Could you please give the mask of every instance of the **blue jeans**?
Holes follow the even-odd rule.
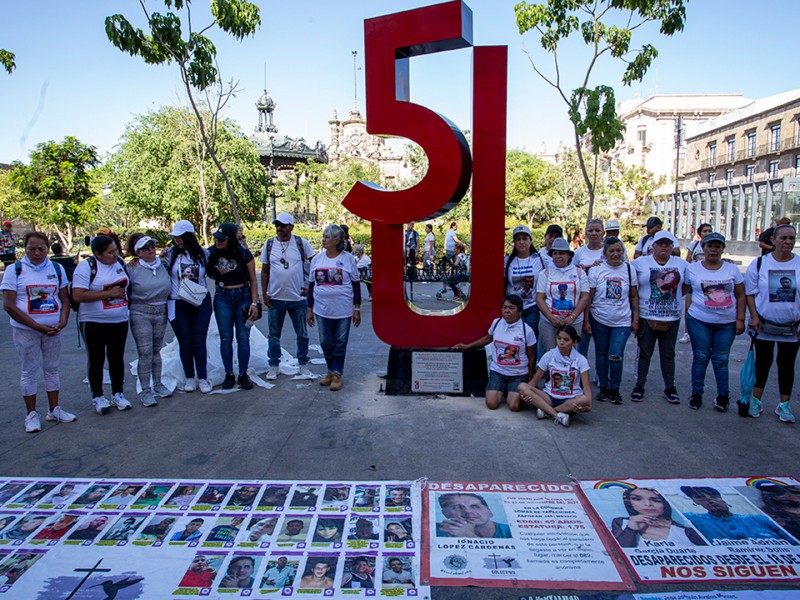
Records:
[[[175,317],[171,324],[179,344],[179,353],[184,372],[186,378],[194,378],[196,373],[198,379],[207,379],[207,337],[212,311],[211,296],[207,294],[202,304],[196,307],[182,300],[176,300],[175,311]]]
[[[536,361],[540,360],[543,353],[538,343],[539,333],[540,312],[538,306],[535,304],[523,311],[521,316],[524,322],[532,328],[537,338],[537,354]]]
[[[249,365],[250,351],[249,329],[245,327],[243,309],[251,305],[251,294],[249,284],[237,289],[217,288],[214,297],[214,312],[220,336],[220,354],[226,374],[233,373],[233,335],[235,327],[236,334],[239,375],[246,374]]]
[[[589,345],[593,337],[593,333],[589,333],[585,331],[578,331],[578,333],[581,338],[577,349],[579,353],[588,359]]]
[[[343,370],[350,328],[351,318],[332,319],[315,315],[319,336],[320,344],[325,358],[328,371],[337,373],[341,375]]]
[[[288,313],[293,325],[294,330],[297,337],[297,362],[302,366],[308,363],[308,349],[309,341],[306,322],[307,310],[307,300],[287,301],[272,299],[271,304],[267,312],[268,328],[268,357],[270,366],[279,366],[281,354],[281,335],[286,314]]]
[[[618,391],[621,384],[625,346],[631,334],[631,326],[621,327],[611,327],[598,322],[590,313],[590,323],[592,328],[595,344],[596,366],[601,388],[606,388]]]
[[[709,361],[711,361],[717,385],[717,395],[729,395],[729,381],[728,364],[730,349],[735,338],[735,323],[714,324],[702,322],[687,314],[687,327],[691,342],[693,357],[691,372],[693,394],[703,394],[705,377]]]

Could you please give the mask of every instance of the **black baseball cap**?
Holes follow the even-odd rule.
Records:
[[[232,238],[236,237],[238,229],[234,223],[227,222],[223,222],[216,231],[212,234],[215,239],[222,241]]]
[[[552,224],[547,227],[545,235],[548,235],[552,233],[556,233],[559,237],[563,236],[563,231],[562,227],[556,224]]]
[[[651,216],[647,221],[644,227],[648,229],[657,226],[663,226],[663,221],[659,218],[655,216]]]

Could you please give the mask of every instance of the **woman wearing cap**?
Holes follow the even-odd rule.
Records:
[[[563,236],[563,229],[558,224],[550,224],[546,229],[543,247],[539,249],[538,254],[542,258],[545,267],[550,267],[553,263],[552,259],[549,253],[553,243],[557,239],[561,239]]]
[[[639,329],[638,282],[636,271],[628,264],[623,262],[624,246],[618,238],[608,238],[604,241],[603,260],[598,266],[591,268],[588,276],[591,302],[589,320],[595,343],[596,365],[601,391],[595,397],[600,401],[608,400],[615,404],[622,404],[622,398],[619,391],[622,377],[625,347],[631,332],[635,332]]]
[[[199,388],[202,393],[212,392],[212,386],[208,380],[207,361],[207,336],[212,314],[211,295],[207,294],[200,305],[196,306],[179,298],[179,289],[182,280],[187,279],[196,284],[206,288],[206,267],[208,260],[208,251],[201,247],[196,237],[194,227],[188,220],[179,220],[168,235],[174,242],[167,255],[167,264],[170,275],[171,287],[168,315],[179,346],[179,354],[185,377],[183,391],[192,392]]]
[[[549,254],[553,264],[545,269],[539,277],[536,286],[537,304],[543,318],[539,324],[539,350],[540,356],[556,346],[556,330],[563,325],[571,325],[580,331],[583,325],[584,311],[589,302],[589,286],[587,277],[583,270],[572,264],[574,254],[566,240],[558,237],[552,242]]]
[[[640,402],[644,399],[645,386],[653,352],[658,342],[661,370],[665,386],[664,395],[668,402],[678,405],[680,401],[675,384],[675,349],[680,328],[680,321],[683,303],[682,284],[686,282],[685,273],[688,263],[673,253],[676,243],[674,236],[668,231],[657,231],[654,237],[652,255],[643,255],[633,261],[630,266],[637,272],[640,320],[638,334],[637,382],[631,394],[631,401]]]
[[[80,304],[78,318],[88,354],[88,377],[96,412],[101,415],[106,414],[112,405],[121,411],[131,409],[131,404],[125,397],[123,391],[125,367],[124,353],[129,327],[128,295],[129,279],[124,261],[120,258],[117,244],[113,238],[103,235],[97,235],[91,241],[92,257],[79,263],[73,275],[73,299]],[[108,400],[103,393],[103,369],[107,358],[113,396]]]
[[[67,325],[69,314],[69,303],[67,293],[67,278],[64,269],[47,258],[48,248],[48,237],[40,232],[29,232],[24,239],[25,256],[17,263],[6,268],[0,289],[3,293],[4,310],[9,314],[13,341],[20,363],[20,388],[26,408],[25,431],[32,434],[41,430],[40,418],[36,408],[36,395],[39,366],[42,365],[45,388],[50,409],[46,416],[46,421],[69,422],[75,421],[75,416],[63,410],[59,404],[60,379],[58,371],[61,347],[60,331]]]
[[[258,316],[258,289],[252,252],[241,246],[237,238],[237,225],[225,222],[213,234],[216,243],[210,249],[207,267],[208,273],[215,281],[214,312],[220,336],[220,353],[226,374],[222,389],[231,389],[237,382],[241,389],[252,390],[253,384],[247,373],[250,356],[250,332],[245,320],[254,321]],[[233,371],[233,340],[234,328],[236,333],[238,365],[239,375],[237,379]]]
[[[329,225],[323,230],[322,241],[323,251],[315,255],[312,260],[308,298],[307,322],[311,327],[318,323],[320,344],[327,364],[327,373],[320,381],[320,385],[329,386],[333,392],[342,389],[342,377],[351,323],[357,328],[361,322],[360,306],[361,302],[360,280],[355,258],[344,250],[345,244],[344,231],[338,225]]]
[[[455,345],[453,349],[462,350],[483,347],[492,342],[492,354],[485,400],[487,408],[494,410],[500,406],[505,393],[509,409],[518,412],[522,407],[520,396],[517,389],[520,384],[530,380],[533,374],[536,356],[536,335],[532,328],[522,319],[523,301],[518,295],[510,294],[505,297],[501,308],[502,318],[495,319],[489,329],[487,334],[471,343],[460,343]]]
[[[693,358],[691,371],[692,393],[688,406],[696,410],[701,407],[706,372],[710,360],[712,364],[717,386],[717,395],[713,406],[721,412],[727,411],[729,400],[728,362],[731,346],[736,336],[744,332],[745,306],[744,279],[738,267],[721,259],[725,246],[725,239],[721,234],[708,232],[703,236],[702,245],[704,256],[701,261],[692,262],[686,270],[685,294],[690,294],[687,298],[686,326],[691,339]]]
[[[796,237],[796,229],[790,225],[777,225],[772,235],[773,251],[754,260],[749,266],[745,275],[745,290],[750,318],[749,326],[755,333],[755,364],[756,378],[749,410],[751,418],[760,416],[764,389],[769,375],[777,342],[777,356],[778,388],[780,399],[775,411],[782,422],[795,423],[795,418],[790,410],[789,403],[794,383],[796,358],[800,344],[800,296],[797,291],[800,280],[800,256],[793,253]]]
[[[135,257],[128,263],[128,273],[130,280],[130,327],[136,344],[138,355],[137,374],[141,389],[139,399],[145,407],[157,405],[155,396],[168,397],[172,392],[161,382],[162,368],[161,354],[167,323],[167,304],[171,291],[171,278],[166,265],[157,257],[155,239],[140,233],[131,235],[127,244],[128,254]]]
[[[536,302],[536,279],[545,267],[544,261],[533,245],[530,229],[524,225],[519,225],[513,231],[513,247],[510,255],[505,258],[504,265],[504,276],[505,292],[507,296],[512,294],[520,297],[523,302],[522,318],[534,332],[538,331],[540,315]]]
[[[583,269],[588,276],[592,267],[600,265],[603,259],[603,250],[604,230],[603,221],[599,219],[591,219],[587,222],[585,230],[587,243],[575,249],[575,253],[572,263]],[[592,338],[592,330],[589,322],[588,307],[584,319],[583,330],[581,333],[581,341],[578,348],[579,352],[584,356],[588,356],[589,345]]]

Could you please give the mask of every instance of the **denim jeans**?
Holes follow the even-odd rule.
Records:
[[[621,327],[610,327],[599,322],[590,313],[590,322],[595,343],[596,367],[601,387],[619,391],[622,377],[624,353],[627,341],[631,334],[631,326]]]
[[[591,342],[593,337],[593,333],[589,333],[578,329],[578,333],[581,338],[577,349],[579,353],[588,359],[588,354],[590,342]]]
[[[680,328],[680,320],[671,321],[671,326],[665,331],[657,331],[651,328],[646,319],[640,319],[640,325],[637,335],[638,341],[636,371],[636,386],[644,390],[646,383],[650,364],[655,347],[658,342],[661,370],[665,388],[675,387],[675,350]]]
[[[307,308],[307,301],[303,299],[295,301],[287,301],[272,299],[267,312],[268,328],[268,357],[270,366],[279,366],[281,354],[281,335],[286,314],[288,313],[293,325],[294,330],[297,337],[297,362],[302,366],[308,363],[308,349],[309,341],[306,322]]]
[[[706,323],[687,315],[687,326],[693,353],[693,360],[691,369],[692,389],[693,394],[703,394],[705,377],[709,361],[711,361],[717,385],[717,395],[729,395],[729,382],[728,365],[730,349],[735,338],[735,323],[726,323],[722,324]]]
[[[540,344],[538,344],[539,332],[540,312],[538,306],[535,304],[523,311],[521,316],[524,322],[532,328],[537,338],[537,363],[542,355]]]
[[[244,322],[243,309],[251,305],[251,293],[249,284],[241,288],[231,289],[217,288],[214,297],[214,312],[220,336],[220,354],[226,374],[233,373],[233,340],[234,328],[236,334],[238,365],[239,375],[245,375],[249,366],[250,350],[250,332]]]
[[[337,373],[341,375],[343,370],[350,328],[351,318],[332,319],[315,315],[319,336],[320,344],[325,358],[328,371]]]
[[[194,378],[196,373],[198,379],[207,379],[207,337],[212,311],[211,296],[207,294],[201,306],[194,306],[182,300],[176,300],[175,311],[175,317],[171,324],[179,344],[179,354],[185,377]]]

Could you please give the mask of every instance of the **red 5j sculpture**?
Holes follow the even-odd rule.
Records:
[[[473,48],[473,94],[472,153],[460,129],[447,118],[409,100],[409,62],[410,57],[472,46],[472,12],[462,0],[454,1],[365,20],[365,54],[367,129],[370,134],[407,137],[420,145],[428,158],[429,168],[423,180],[410,189],[389,192],[374,184],[359,182],[350,190],[343,203],[348,210],[372,222],[373,296],[373,326],[379,338],[393,346],[412,348],[441,348],[482,336],[499,309],[502,295],[502,261],[504,245],[504,216],[507,78],[507,48],[503,46],[479,46]],[[448,211],[464,196],[472,178],[471,243],[471,292],[467,305],[453,314],[435,316],[409,304],[404,295],[403,223],[433,218]]]

